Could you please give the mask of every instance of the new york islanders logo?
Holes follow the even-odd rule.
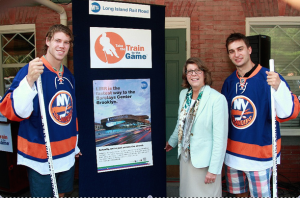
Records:
[[[121,36],[113,32],[104,32],[96,39],[95,46],[95,52],[98,58],[105,63],[110,64],[116,63],[118,62],[124,57],[126,50],[125,42]]]
[[[72,120],[73,106],[73,101],[72,97],[70,93],[66,91],[59,91],[53,96],[49,104],[49,110],[50,116],[54,122],[58,124],[59,125],[64,126],[68,125],[71,121]]]
[[[256,118],[257,114],[256,108],[254,104],[248,97],[240,95],[233,98],[231,105],[231,122],[234,127],[238,129],[243,129],[247,128],[252,125]]]

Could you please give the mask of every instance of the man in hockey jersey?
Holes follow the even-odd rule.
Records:
[[[53,25],[49,30],[46,36],[45,50],[46,54],[40,58],[36,58],[22,68],[15,77],[13,83],[0,102],[0,110],[3,115],[9,119],[15,121],[20,121],[18,137],[18,164],[27,166],[31,195],[34,197],[53,197],[53,192],[50,178],[42,124],[36,85],[37,78],[41,75],[43,88],[45,109],[53,158],[53,164],[56,177],[59,195],[63,197],[64,193],[72,191],[73,187],[75,156],[77,157],[82,154],[77,146],[78,136],[75,92],[75,81],[73,76],[69,70],[62,64],[63,59],[67,54],[73,42],[73,36],[71,30],[67,27],[63,25]]]
[[[252,62],[250,56],[252,49],[247,38],[243,34],[237,33],[233,33],[226,39],[226,46],[229,57],[237,70],[226,79],[222,88],[222,93],[226,97],[230,114],[229,125],[228,143],[225,158],[225,171],[228,191],[234,194],[238,197],[247,197],[250,189],[250,195],[254,197],[271,197],[270,184],[270,178],[272,174],[272,151],[271,102],[270,85],[275,91],[274,95],[277,120],[276,124],[277,136],[277,161],[280,161],[281,138],[280,133],[279,122],[285,121],[297,117],[299,110],[299,102],[296,96],[290,92],[289,87],[287,83],[282,76],[275,72],[269,72],[269,70]]]

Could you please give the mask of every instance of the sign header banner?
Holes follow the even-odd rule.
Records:
[[[120,16],[129,17],[144,18],[150,18],[150,5],[144,5],[125,3],[112,2],[100,1],[90,1],[89,4],[89,14],[92,15],[99,15]]]

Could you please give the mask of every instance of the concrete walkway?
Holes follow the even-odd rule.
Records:
[[[171,198],[172,197],[179,197],[179,183],[178,179],[176,180],[168,181],[167,184],[167,197]],[[295,189],[292,193],[290,190],[286,189],[278,188],[278,197],[297,197],[300,195],[296,193],[299,192],[300,192],[300,184],[290,184],[292,185],[296,188]],[[0,198],[3,197],[30,197],[29,187],[17,193],[9,193],[1,191],[0,192]],[[74,188],[72,192],[66,194],[66,197],[78,197],[79,195],[79,182],[77,178],[74,182]],[[223,192],[222,196],[225,197],[233,197],[235,196],[231,194],[226,192],[224,185],[223,188]],[[297,189],[298,187],[298,191]]]

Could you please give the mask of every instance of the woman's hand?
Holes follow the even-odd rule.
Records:
[[[75,157],[77,158],[83,154],[80,152],[76,154]]]
[[[165,149],[167,153],[169,151],[174,148],[168,144],[170,143],[166,142],[166,145],[164,149]]]
[[[216,178],[216,174],[213,174],[209,172],[208,171],[205,178],[205,182],[204,180],[205,184],[207,184],[214,183]]]

